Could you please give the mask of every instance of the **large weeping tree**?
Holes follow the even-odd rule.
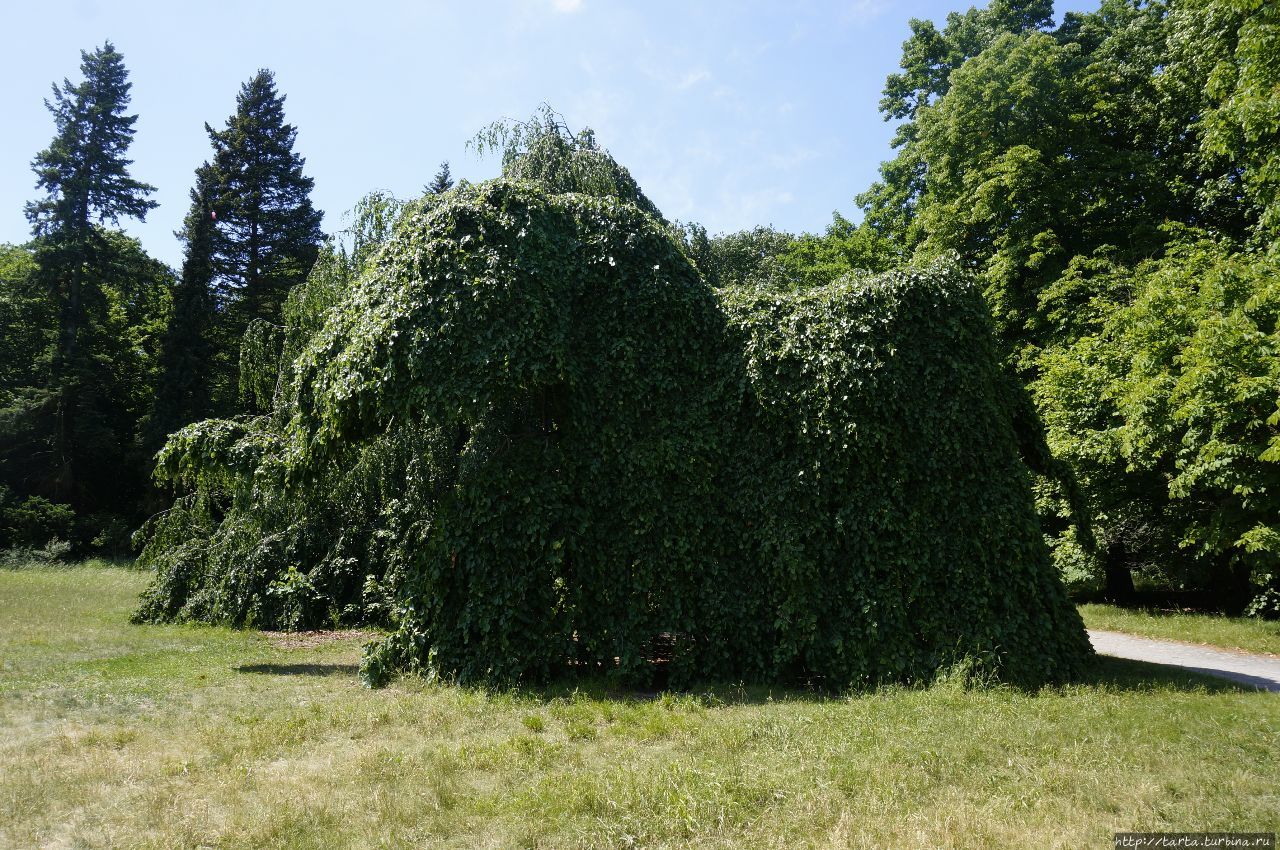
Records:
[[[503,150],[505,179],[461,187],[366,219],[369,249],[353,262],[327,252],[307,283],[289,294],[282,334],[256,323],[246,339],[243,380],[267,414],[195,423],[170,437],[158,471],[185,491],[173,510],[148,525],[142,561],[157,571],[138,616],[143,620],[193,619],[276,628],[387,621],[395,630],[366,655],[363,675],[374,685],[406,669],[468,681],[536,681],[574,672],[601,671],[635,685],[721,680],[809,681],[836,687],[892,680],[926,680],[957,664],[1028,684],[1060,679],[1077,672],[1089,652],[1082,626],[1049,564],[1022,462],[1010,387],[999,371],[988,314],[973,283],[945,265],[839,282],[798,293],[708,285],[661,214],[589,132],[574,134],[548,112],[530,123],[492,127],[479,141]]]

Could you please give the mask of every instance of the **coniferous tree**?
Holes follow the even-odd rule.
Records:
[[[57,328],[45,391],[28,393],[26,409],[13,419],[41,432],[44,473],[32,488],[46,491],[55,499],[78,506],[96,501],[78,479],[79,467],[105,441],[101,435],[112,430],[112,399],[104,397],[106,359],[95,349],[111,343],[103,334],[110,301],[109,285],[123,265],[120,250],[133,253],[99,225],[125,218],[142,219],[156,204],[147,197],[155,188],[130,177],[127,152],[135,132],[136,116],[126,115],[131,89],[121,55],[109,42],[91,53],[82,51],[82,83],[54,85],[52,101],[46,101],[57,131],[52,144],[34,158],[33,169],[46,196],[28,204],[25,211],[34,228],[38,274],[56,315]],[[27,445],[17,434],[9,447]]]
[[[433,194],[441,194],[452,188],[455,182],[451,174],[449,163],[446,159],[442,164],[432,181],[425,188],[426,192]]]
[[[46,198],[29,203],[25,209],[38,237],[70,233],[83,237],[93,220],[118,222],[121,217],[143,218],[157,204],[146,197],[156,189],[129,176],[126,154],[135,132],[136,116],[125,115],[131,92],[122,56],[109,41],[92,53],[81,51],[84,82],[74,86],[69,80],[53,87],[53,101],[44,102],[54,117],[57,134],[49,148],[38,153],[32,164],[38,178],[37,187],[47,191]]]
[[[255,318],[278,322],[280,309],[290,288],[304,280],[314,262],[323,236],[320,228],[322,213],[313,208],[309,196],[315,182],[303,174],[304,159],[294,151],[297,129],[284,121],[284,97],[277,92],[274,76],[269,70],[260,70],[239,92],[236,111],[221,131],[205,125],[213,145],[211,215],[216,224],[212,237],[210,257],[221,308],[225,311],[228,335],[238,348],[240,332]]]
[[[215,361],[219,353],[215,335],[217,318],[212,288],[214,275],[212,256],[215,226],[210,200],[213,178],[213,169],[207,165],[198,168],[196,185],[190,192],[191,206],[178,236],[186,243],[180,281],[173,294],[173,308],[160,351],[160,376],[147,437],[148,446],[157,447],[168,434],[187,424],[214,414],[213,398],[217,393],[212,376],[227,370],[217,368]]]

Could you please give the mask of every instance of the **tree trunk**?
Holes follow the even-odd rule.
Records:
[[[1240,616],[1252,600],[1254,593],[1251,578],[1251,568],[1246,564],[1238,560],[1228,568],[1226,585],[1222,593],[1222,603],[1224,611],[1229,615]]]
[[[70,250],[69,267],[65,269],[67,290],[59,318],[59,339],[52,366],[50,378],[57,391],[56,420],[54,438],[54,454],[57,464],[53,488],[55,501],[73,504],[75,491],[74,447],[75,421],[78,404],[78,347],[83,301],[83,232],[85,228],[81,228],[76,245]]]
[[[1124,606],[1133,604],[1136,594],[1131,569],[1123,543],[1110,543],[1103,554],[1105,582],[1104,597],[1108,602]]]

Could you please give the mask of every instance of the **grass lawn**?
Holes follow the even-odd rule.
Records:
[[[1078,606],[1088,628],[1117,631],[1154,638],[1169,639],[1253,652],[1280,655],[1280,621],[1266,621],[1250,618],[1233,618],[1216,615],[1158,611],[1130,610],[1108,605],[1088,604]]]
[[[354,847],[1110,847],[1114,830],[1280,830],[1280,698],[1137,663],[1101,659],[1086,682],[1031,694],[1008,689],[967,690],[950,683],[927,689],[889,689],[843,698],[739,688],[645,700],[611,695],[601,686],[508,693],[404,681],[380,692],[361,688],[354,674],[362,638],[283,639],[206,627],[130,626],[126,620],[147,576],[124,568],[0,569],[0,847],[313,848]]]

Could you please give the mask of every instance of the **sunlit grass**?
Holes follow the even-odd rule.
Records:
[[[1109,846],[1114,830],[1280,830],[1280,701],[1272,695],[1133,663],[1104,659],[1087,682],[1032,694],[1004,688],[971,691],[954,684],[925,689],[894,688],[845,698],[732,687],[653,698],[612,693],[600,684],[501,693],[405,680],[381,692],[361,688],[353,672],[362,638],[354,635],[312,645],[284,645],[263,635],[202,627],[130,626],[126,619],[147,576],[123,569],[0,570],[0,847],[157,847],[901,847]]]
[[[1153,638],[1170,639],[1254,652],[1280,655],[1280,621],[1266,621],[1254,618],[1234,618],[1217,615],[1151,610],[1131,610],[1109,605],[1087,604],[1079,608],[1088,628],[1120,631]]]

